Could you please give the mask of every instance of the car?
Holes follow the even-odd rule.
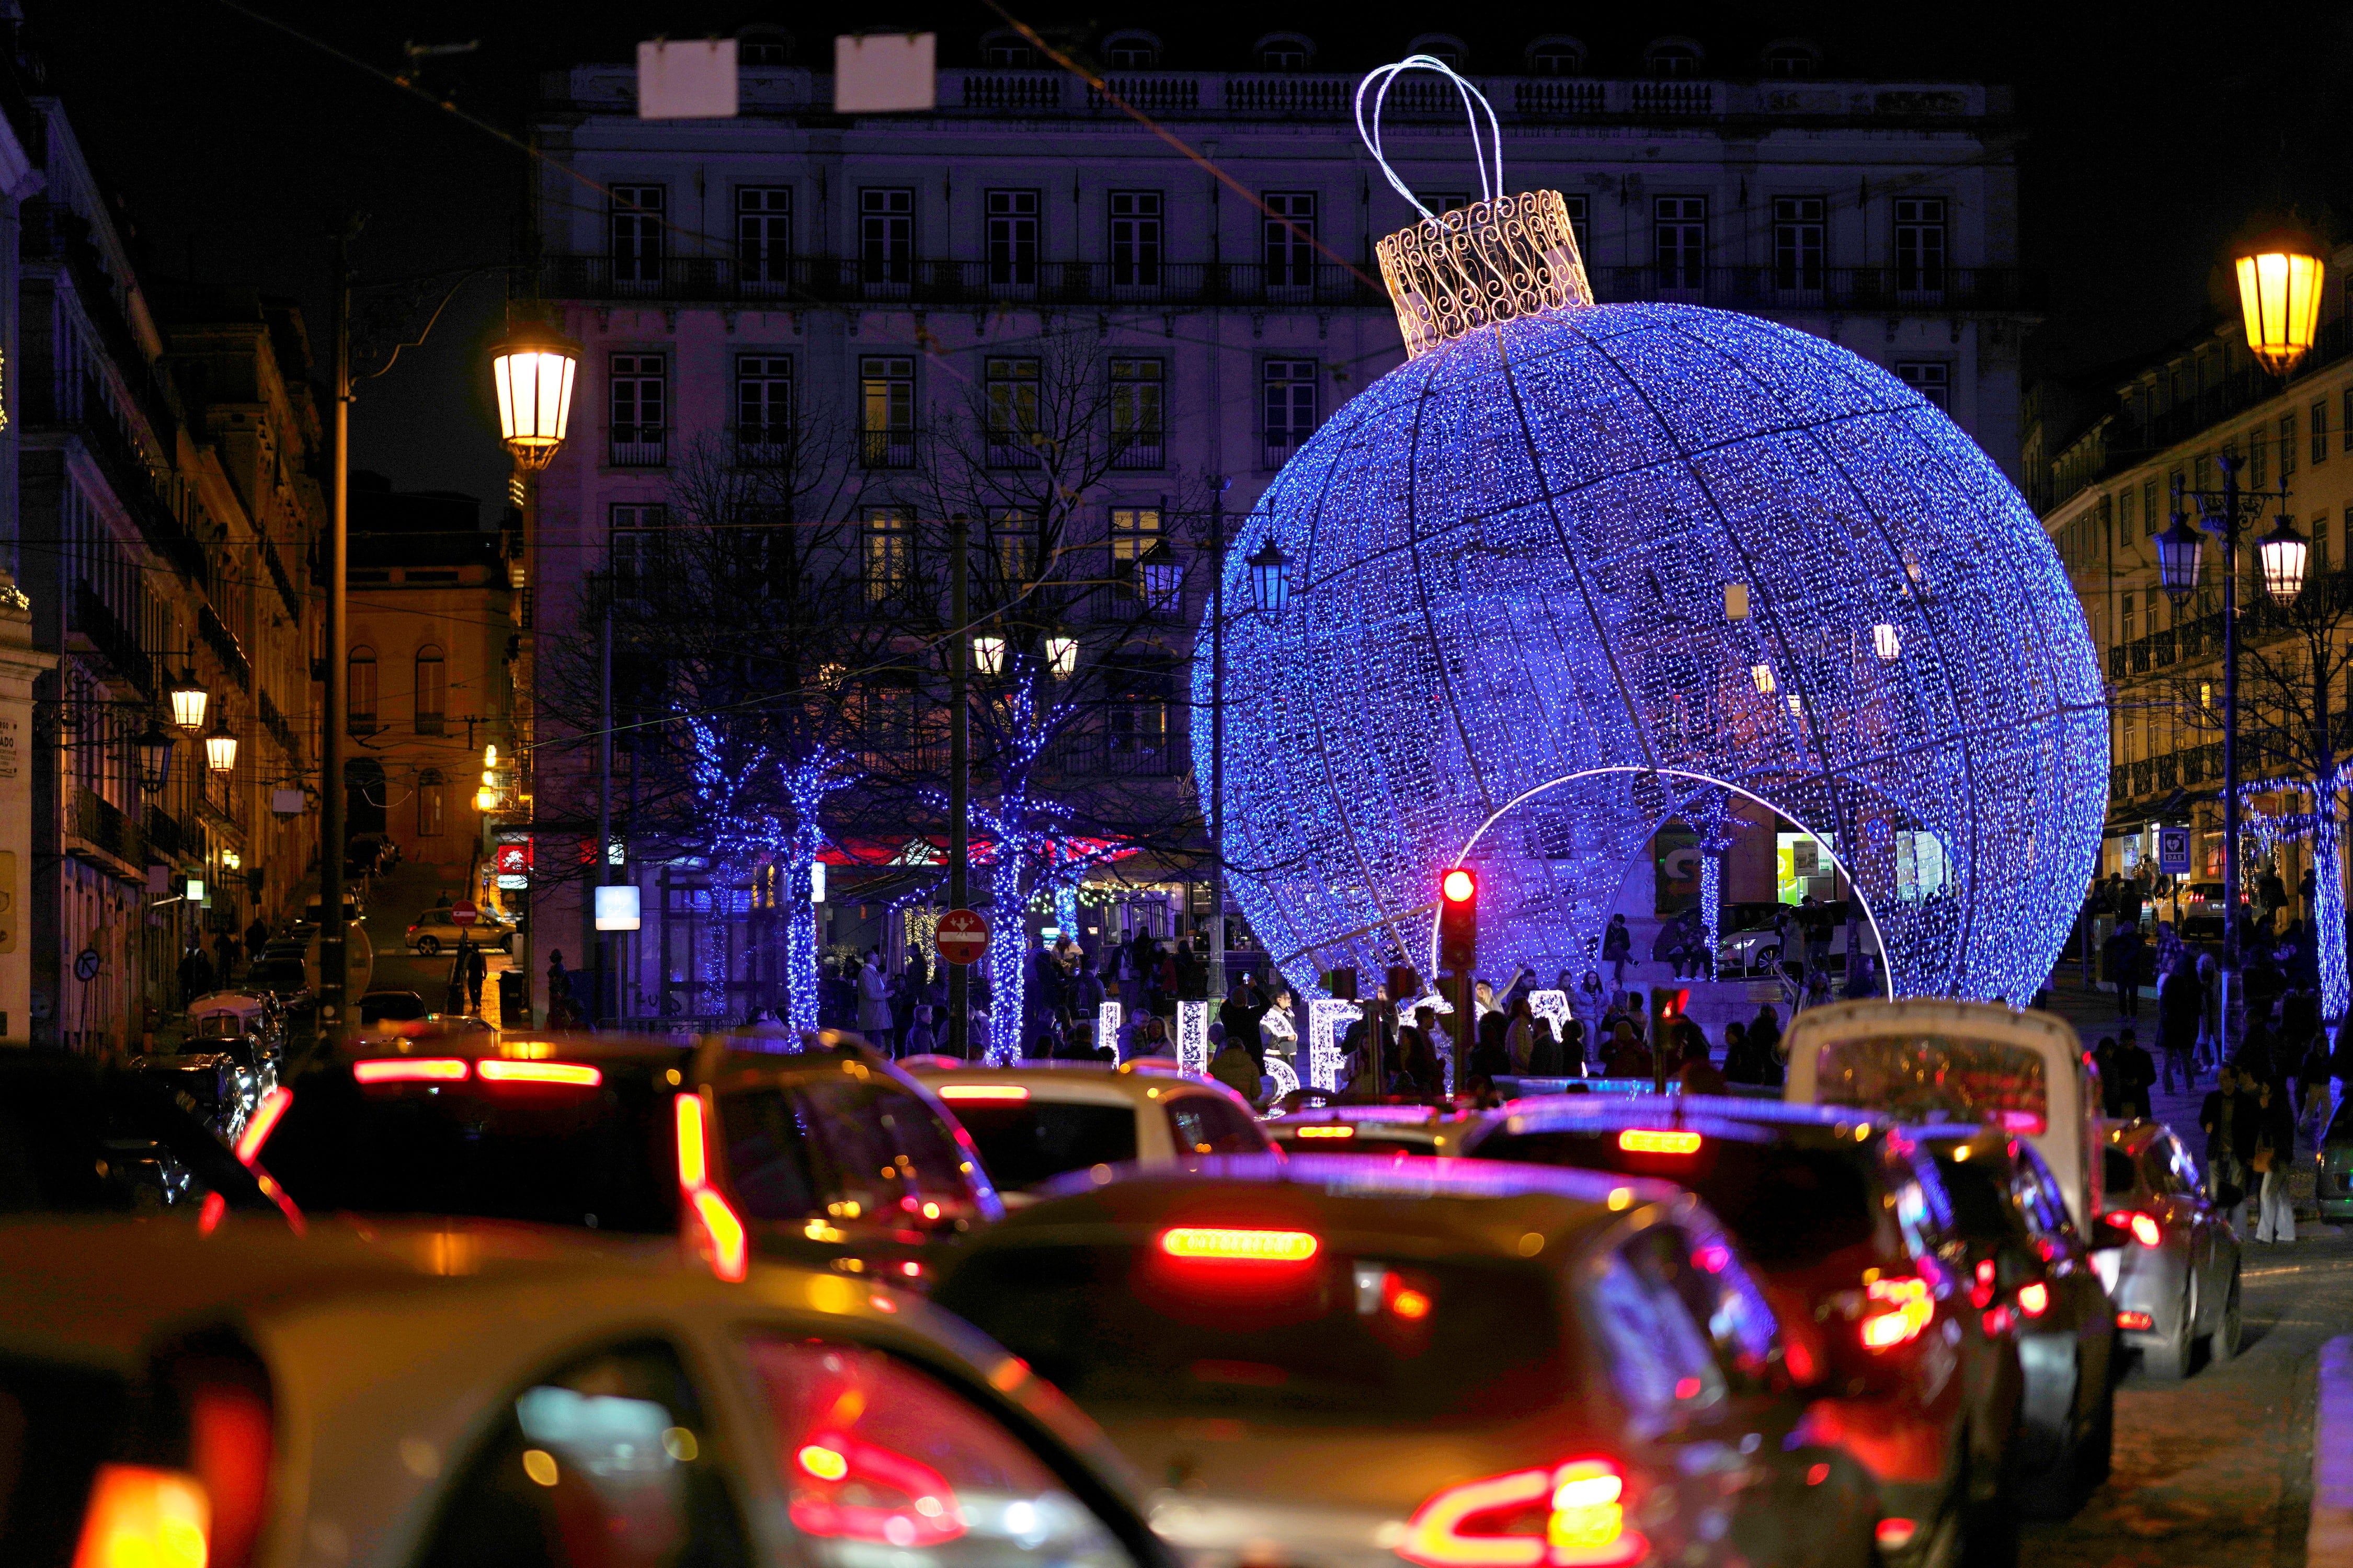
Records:
[[[357,1003],[360,1023],[366,1026],[385,1022],[396,1023],[421,1020],[428,1016],[431,1011],[422,995],[415,991],[400,989],[375,989],[364,994]]]
[[[973,1242],[935,1288],[935,1300],[989,1333],[1080,1405],[1158,1489],[1146,1500],[1155,1528],[1198,1568],[1264,1563],[1340,1568],[1535,1568],[1538,1564],[1870,1563],[1875,1510],[1869,1479],[1843,1451],[1806,1442],[1780,1323],[1706,1206],[1668,1184],[1448,1159],[1388,1169],[1356,1158],[1219,1156],[1196,1167],[1076,1172]]]
[[[380,1224],[295,1240],[231,1225],[208,1237],[122,1220],[0,1222],[9,1289],[0,1295],[0,1408],[8,1411],[11,1466],[0,1477],[0,1562],[200,1568],[307,1564],[607,1568],[899,1565],[902,1568],[1176,1568],[1136,1510],[1117,1455],[1071,1405],[997,1347],[920,1300],[828,1271],[764,1268],[749,1290],[672,1265],[633,1266],[576,1247],[517,1248],[473,1230]]]
[[[480,950],[511,952],[514,930],[486,912],[479,915],[472,925],[461,927],[451,919],[448,907],[445,906],[427,910],[406,928],[405,942],[409,950],[417,956],[433,957],[446,951],[455,951],[464,940]]]
[[[1155,1166],[1180,1163],[1216,1154],[1265,1152],[1275,1146],[1245,1101],[1223,1084],[1186,1075],[1151,1059],[1123,1064],[1031,1062],[1001,1069],[934,1058],[912,1065],[912,1076],[939,1098],[973,1138],[984,1165],[1009,1208],[1029,1203],[1030,1190],[1069,1171],[1129,1163]]]
[[[210,1108],[184,1094],[184,1075],[106,1065],[85,1057],[10,1052],[0,1059],[0,1214],[132,1214],[197,1220],[209,1202],[228,1212],[283,1213],[267,1183],[269,1173],[249,1168],[210,1121]]]
[[[1987,1310],[2007,1319],[2016,1333],[2023,1391],[2012,1461],[2014,1492],[2027,1514],[2044,1518],[2068,1518],[2108,1474],[2114,1437],[2114,1391],[2122,1363],[2116,1312],[2085,1241],[2073,1224],[2060,1184],[2029,1138],[2005,1130],[1944,1123],[1908,1130],[1934,1154],[1953,1205],[1954,1225],[1968,1239],[1969,1277]]]
[[[2353,1220],[2353,1096],[2348,1096],[2337,1108],[2335,1115],[2326,1128],[2316,1153],[2316,1197],[2321,1220]]]
[[[1392,1160],[1459,1154],[1463,1137],[1472,1123],[1470,1118],[1442,1108],[1403,1105],[1345,1105],[1331,1103],[1268,1119],[1265,1130],[1285,1152],[1386,1157]]]
[[[2202,1339],[2218,1363],[2236,1356],[2242,1336],[2241,1247],[2221,1212],[2208,1199],[2198,1164],[2173,1132],[2146,1120],[2109,1125],[2105,1151],[2104,1209],[2091,1239],[2094,1264],[2111,1297],[2125,1344],[2140,1351],[2143,1369],[2153,1377],[2176,1381],[2190,1374],[2193,1350]]]
[[[724,1278],[742,1279],[752,1258],[765,1257],[923,1286],[962,1237],[1004,1212],[965,1133],[927,1090],[851,1038],[828,1036],[824,1047],[796,1055],[746,1053],[719,1036],[702,1042],[469,1028],[430,1019],[347,1044],[291,1084],[291,1102],[265,1147],[269,1169],[305,1210],[450,1215],[567,1227],[652,1251],[682,1248]]]
[[[306,938],[315,933],[321,922],[322,897],[315,892],[308,898],[301,915],[295,923],[295,933]],[[346,889],[343,897],[343,907],[347,924],[363,921],[365,915],[364,902],[353,890]]]
[[[1754,922],[1736,925],[1718,938],[1717,975],[1721,978],[1767,976],[1781,973],[1802,979],[1804,972],[1803,934],[1798,921],[1799,906],[1767,906]],[[1842,900],[1823,905],[1831,919],[1828,968],[1832,974],[1845,973],[1849,905]],[[1877,958],[1881,952],[1875,927],[1866,919],[1861,924],[1864,952]]]
[[[1882,1506],[1882,1555],[1893,1563],[2014,1562],[2018,1548],[2007,1497],[2010,1439],[2022,1397],[2015,1340],[1987,1321],[1969,1298],[1969,1270],[1934,1158],[1883,1120],[1846,1110],[1712,1096],[1626,1099],[1583,1095],[1521,1101],[1484,1119],[1465,1142],[1468,1159],[1542,1163],[1673,1182],[1697,1194],[1739,1241],[1780,1317],[1798,1326],[1823,1373],[1809,1413],[1810,1431],[1849,1447],[1874,1476]]]

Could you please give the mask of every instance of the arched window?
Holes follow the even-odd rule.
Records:
[[[347,657],[347,732],[355,735],[372,734],[378,729],[377,711],[379,684],[377,662],[372,648],[364,646],[352,648]]]
[[[1415,37],[1408,47],[1408,54],[1425,54],[1432,57],[1458,71],[1462,70],[1468,58],[1467,47],[1461,39],[1451,35],[1430,33]]]
[[[1704,55],[1696,41],[1678,37],[1657,39],[1647,48],[1645,58],[1649,74],[1656,78],[1694,78],[1700,75]]]
[[[1316,49],[1311,40],[1300,34],[1271,34],[1261,39],[1253,47],[1261,68],[1272,71],[1305,71],[1311,68]]]
[[[991,68],[1029,68],[1039,64],[1037,51],[1022,35],[1008,30],[997,30],[986,35],[982,40],[983,65]]]
[[[1104,42],[1104,57],[1110,68],[1116,70],[1136,70],[1155,68],[1160,63],[1161,45],[1157,37],[1140,31],[1123,31],[1111,35]]]
[[[427,645],[418,649],[415,661],[415,728],[417,734],[440,734],[444,731],[447,690],[446,665],[443,652],[438,646]]]
[[[1586,68],[1587,49],[1579,39],[1565,36],[1548,36],[1535,40],[1527,47],[1527,58],[1532,74],[1539,76],[1573,77],[1583,75]]]
[[[1809,41],[1799,39],[1781,39],[1768,44],[1763,52],[1762,62],[1765,76],[1769,79],[1791,79],[1811,78],[1820,74],[1820,59],[1819,48]]]

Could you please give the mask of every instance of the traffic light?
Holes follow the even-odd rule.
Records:
[[[1474,874],[1459,867],[1449,869],[1442,877],[1438,928],[1440,968],[1450,973],[1467,973],[1476,966],[1476,918],[1477,883]]]

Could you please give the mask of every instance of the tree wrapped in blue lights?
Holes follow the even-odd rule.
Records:
[[[2282,841],[2306,843],[2315,879],[2312,940],[2316,942],[2323,1017],[2342,1020],[2353,1000],[2353,985],[2348,985],[2346,938],[2342,812],[2353,782],[2353,768],[2340,766],[2320,780],[2277,779],[2242,785],[2240,792],[2242,827],[2267,853]],[[2283,795],[2304,798],[2306,808],[2275,813],[2263,804]]]
[[[1583,966],[1629,859],[1698,786],[1726,787],[1828,838],[1879,930],[1897,992],[2028,1002],[2046,979],[2094,868],[2105,804],[2106,706],[2091,637],[2059,560],[2032,511],[1978,447],[1908,385],[1836,344],[1757,318],[1680,304],[1546,305],[1514,315],[1428,307],[1424,295],[1467,285],[1427,278],[1384,241],[1391,287],[1426,346],[1345,405],[1293,458],[1261,498],[1222,565],[1229,596],[1249,592],[1249,557],[1271,539],[1292,563],[1289,612],[1239,621],[1227,634],[1228,854],[1232,888],[1251,926],[1300,990],[1341,963],[1370,971],[1427,952],[1437,871],[1464,856],[1482,871],[1482,946],[1546,973]],[[1490,223],[1520,226],[1497,255],[1575,259],[1574,238],[1546,204],[1504,197],[1418,224],[1426,253]],[[1197,772],[1209,772],[1206,727],[1195,728]],[[1208,670],[1196,661],[1195,701],[1208,700]],[[1513,273],[1490,292],[1526,291]]]

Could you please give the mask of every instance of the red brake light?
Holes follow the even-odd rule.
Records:
[[[205,1488],[195,1477],[183,1471],[130,1465],[101,1464],[93,1479],[73,1568],[113,1568],[124,1564],[139,1564],[145,1568],[205,1568],[208,1554],[211,1508]]]
[[[1025,1087],[1010,1085],[945,1085],[937,1089],[939,1098],[946,1101],[969,1101],[1005,1102],[1026,1101],[1029,1097],[1029,1089]]]
[[[1971,1296],[1972,1304],[1981,1310],[1989,1306],[1996,1292],[1996,1266],[1991,1258],[1978,1260],[1975,1267]]]
[[[2021,1286],[2016,1294],[2020,1309],[2029,1317],[2039,1317],[2048,1309],[2050,1302],[2049,1288],[2046,1284],[2037,1281]]]
[[[365,1060],[354,1063],[353,1072],[355,1081],[364,1085],[385,1083],[429,1081],[438,1082],[465,1080],[470,1073],[469,1062],[456,1058],[396,1058]]]
[[[1908,1518],[1891,1517],[1881,1519],[1875,1529],[1875,1540],[1881,1549],[1886,1551],[1899,1551],[1909,1545],[1916,1533],[1917,1527],[1915,1521]]]
[[[1225,1227],[1175,1227],[1161,1233],[1159,1249],[1169,1257],[1186,1259],[1267,1262],[1305,1262],[1313,1258],[1320,1247],[1317,1237],[1300,1231]]]
[[[1915,1277],[1873,1279],[1866,1287],[1866,1299],[1880,1309],[1862,1319],[1860,1331],[1864,1348],[1875,1352],[1889,1350],[1916,1339],[1933,1319],[1935,1309],[1928,1283]]]
[[[1535,1469],[1481,1479],[1445,1489],[1425,1500],[1408,1525],[1406,1541],[1396,1549],[1400,1557],[1423,1568],[1588,1568],[1634,1562],[1650,1550],[1644,1536],[1625,1528],[1625,1481],[1621,1469],[1609,1458],[1577,1459],[1553,1469]]]
[[[2160,1224],[2153,1215],[2145,1213],[2134,1212],[2128,1217],[2128,1226],[2134,1239],[2144,1247],[2156,1248],[2163,1243],[2163,1232]]]
[[[1302,1125],[1293,1131],[1293,1136],[1302,1140],[1339,1140],[1351,1139],[1356,1134],[1354,1126],[1344,1124]]]
[[[2153,1318],[2151,1314],[2140,1311],[2124,1310],[2116,1313],[2116,1325],[2120,1329],[2130,1331],[2147,1331],[2153,1328]]]
[[[684,1211],[682,1217],[699,1256],[708,1263],[716,1278],[728,1282],[741,1282],[748,1274],[747,1232],[741,1219],[722,1194],[709,1184],[706,1114],[699,1093],[683,1092],[674,1098],[674,1110],[679,1178]]]
[[[1702,1134],[1694,1131],[1628,1129],[1619,1134],[1618,1142],[1621,1151],[1632,1152],[1686,1155],[1697,1152],[1703,1144]]]
[[[548,1061],[516,1061],[499,1059],[485,1059],[476,1064],[476,1072],[485,1081],[549,1084],[576,1087],[596,1087],[602,1083],[601,1070],[594,1066]]]

